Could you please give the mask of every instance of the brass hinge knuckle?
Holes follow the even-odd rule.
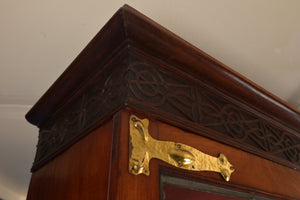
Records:
[[[167,163],[176,167],[188,170],[197,171],[211,171],[220,173],[226,181],[229,181],[231,176],[235,169],[234,168],[227,159],[225,155],[221,153],[218,157],[214,157],[204,153],[190,146],[184,144],[168,141],[160,141],[155,139],[151,137],[148,131],[149,121],[148,119],[140,119],[133,114],[130,118],[130,128],[129,161],[129,172],[135,175],[141,174],[150,175],[149,167],[149,163],[152,157],[153,158],[159,159]]]

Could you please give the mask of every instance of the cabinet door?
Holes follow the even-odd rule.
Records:
[[[123,137],[118,140],[121,141],[120,153],[129,152],[129,168],[127,168],[128,164],[128,156],[118,157],[123,161],[118,164],[119,170],[123,170],[122,179],[117,175],[119,181],[124,189],[122,193],[120,189],[116,189],[122,198],[127,195],[131,194],[130,198],[141,199],[157,200],[159,195],[161,200],[225,199],[233,200],[244,199],[260,200],[279,199],[299,199],[300,195],[299,185],[300,181],[300,172],[266,159],[253,153],[244,151],[234,146],[202,136],[203,132],[193,132],[152,119],[148,121],[143,118],[135,116],[129,122],[139,121],[137,124],[129,124],[133,134],[129,138],[128,127],[129,115],[127,115],[125,120],[123,120],[123,129],[119,135]],[[223,171],[218,168],[224,163],[229,163],[220,160],[214,161],[221,153],[226,156],[233,167],[234,172],[230,179],[224,178]],[[198,170],[192,170],[197,169],[192,163],[209,163],[210,168],[201,168]],[[182,167],[185,160],[192,169],[188,169]],[[139,172],[146,172],[147,177]],[[174,159],[179,165],[174,164]],[[160,184],[158,188],[158,180],[160,180]],[[130,188],[127,188],[131,183]]]
[[[235,170],[232,174],[230,181],[226,182],[219,173],[204,171],[192,171],[176,168],[163,162],[159,162],[161,174],[165,174],[171,177],[184,177],[179,181],[174,178],[170,181],[161,181],[161,199],[166,200],[177,200],[210,199],[255,199],[259,200],[268,199],[299,199],[300,195],[300,172],[291,168],[278,164],[259,156],[224,143],[201,136],[201,132],[198,133],[190,132],[161,122],[157,123],[158,139],[162,141],[173,141],[188,145],[205,153],[216,157],[221,153],[227,156],[230,163],[234,166]],[[209,187],[204,184],[200,185],[196,182],[203,183],[214,186]],[[195,182],[184,182],[184,184],[178,184],[184,181],[191,180]]]

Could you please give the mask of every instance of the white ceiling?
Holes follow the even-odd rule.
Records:
[[[0,23],[1,27],[0,48],[0,157],[0,198],[11,200],[25,199],[30,176],[29,172],[34,156],[38,130],[26,122],[24,116],[29,109],[57,78],[115,12],[118,8],[127,3],[196,46],[281,98],[296,107],[300,106],[300,1],[296,0],[241,0],[151,0],[105,1],[88,0],[82,1],[66,0],[62,1],[54,0],[28,0],[24,1],[8,0],[0,0]]]

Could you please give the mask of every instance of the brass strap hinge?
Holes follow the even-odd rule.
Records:
[[[176,167],[188,170],[197,171],[211,171],[220,173],[226,181],[230,180],[231,173],[233,173],[235,169],[229,162],[224,154],[220,153],[219,157],[214,157],[204,153],[194,148],[184,144],[174,142],[166,141],[160,141],[155,139],[151,137],[148,131],[149,119],[140,119],[133,115],[130,118],[130,138],[129,161],[129,172],[135,175],[142,174],[149,175],[149,163],[152,158],[156,158],[168,163]]]

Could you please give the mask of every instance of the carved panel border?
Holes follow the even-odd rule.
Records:
[[[91,82],[89,87],[67,108],[56,114],[44,125],[40,128],[39,138],[36,155],[32,170],[36,170],[57,152],[72,142],[77,137],[94,124],[99,121],[118,107],[128,105],[135,107],[137,102],[142,104],[147,107],[147,111],[157,114],[154,110],[159,110],[170,114],[167,116],[174,116],[201,125],[218,132],[222,137],[231,138],[243,145],[251,148],[255,151],[260,151],[281,159],[298,166],[300,165],[300,139],[286,132],[266,121],[228,101],[224,98],[206,89],[200,85],[194,84],[175,76],[176,74],[164,71],[162,68],[145,62],[135,61],[128,66],[124,63],[114,67],[100,74]],[[138,109],[145,109],[145,107],[138,107]],[[134,102],[129,100],[134,98]]]
[[[54,154],[68,145],[75,139],[85,132],[85,131],[117,108],[121,106],[125,100],[127,92],[126,89],[126,82],[124,78],[127,70],[126,66],[124,63],[114,67],[114,70],[108,70],[104,73],[99,74],[90,84],[90,87],[82,94],[70,104],[70,106],[57,113],[40,128],[36,154],[32,169],[33,172],[50,159]]]
[[[158,68],[152,67],[145,63],[135,63],[130,67],[129,95],[136,102],[149,106],[173,114],[174,116],[182,118],[214,130],[226,137],[233,138],[241,144],[245,144],[252,147],[254,151],[259,150],[288,161],[296,165],[300,165],[300,138],[294,137],[290,134],[271,124],[249,112],[244,110],[231,102],[209,91],[200,86],[189,84],[184,81],[169,74]]]

